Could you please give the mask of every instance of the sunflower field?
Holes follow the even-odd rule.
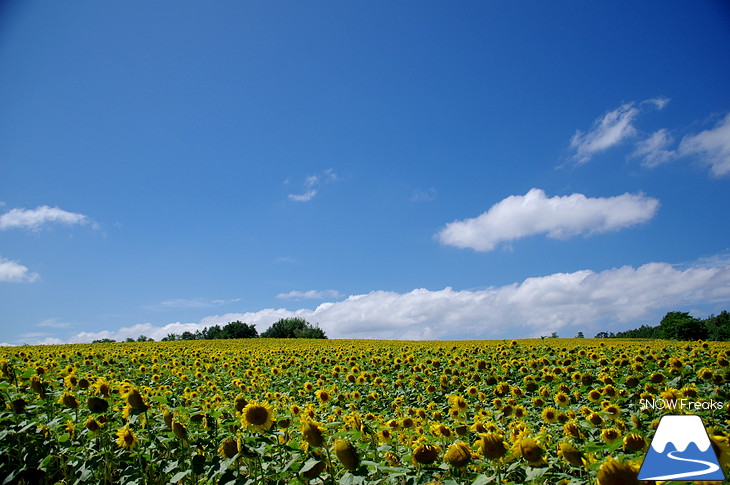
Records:
[[[636,475],[662,414],[700,414],[727,477],[730,472],[730,448],[728,441],[730,418],[730,343],[573,339],[406,342],[402,341],[251,339],[93,344],[0,348],[0,484],[286,484],[585,484],[609,485],[638,483]],[[691,410],[678,403],[693,403]]]

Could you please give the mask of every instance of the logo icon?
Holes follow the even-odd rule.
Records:
[[[679,480],[724,480],[724,474],[719,464],[717,457],[713,451],[709,437],[700,417],[696,415],[666,415],[661,418],[658,427],[638,475],[638,480],[662,480],[666,481]]]

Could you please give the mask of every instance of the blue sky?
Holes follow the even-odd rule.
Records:
[[[55,343],[146,335],[155,338],[237,319],[264,330],[278,318],[297,315],[321,326],[330,337],[428,339],[507,338],[617,331],[658,322],[667,311],[681,310],[703,317],[730,308],[730,189],[730,10],[724,2],[347,2],[138,2],[81,4],[15,1],[0,6],[0,344]]]

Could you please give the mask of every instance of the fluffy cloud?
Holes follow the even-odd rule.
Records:
[[[297,202],[306,202],[312,200],[317,195],[318,191],[316,187],[336,181],[338,177],[333,171],[332,169],[328,169],[316,175],[311,175],[305,178],[303,185],[304,189],[305,189],[303,193],[292,193],[288,194],[288,199]],[[284,183],[288,183],[288,179],[287,181]]]
[[[570,142],[570,148],[575,151],[573,158],[578,164],[586,163],[596,154],[617,145],[637,135],[638,131],[634,122],[645,106],[650,106],[661,111],[669,102],[669,98],[657,97],[637,103],[633,102],[626,103],[615,109],[607,112],[601,117],[595,120],[593,125],[589,131],[585,132],[577,130]]]
[[[320,299],[333,298],[337,298],[341,297],[340,293],[335,290],[316,290],[300,291],[294,290],[287,293],[281,293],[276,296],[280,299],[291,300]]]
[[[636,133],[636,129],[633,125],[633,121],[639,113],[639,109],[632,103],[627,103],[616,109],[608,112],[602,117],[596,120],[592,128],[586,133],[577,130],[571,140],[570,145],[575,151],[574,159],[580,164],[587,162],[594,154],[605,150],[621,142]]]
[[[633,156],[639,158],[643,158],[643,166],[652,168],[675,159],[677,155],[674,151],[668,148],[672,144],[673,140],[667,129],[660,129],[652,134],[649,138],[637,142]]]
[[[627,194],[606,198],[589,198],[582,194],[576,194],[548,198],[543,190],[534,188],[524,195],[510,196],[497,203],[478,217],[452,222],[446,225],[435,237],[443,244],[482,251],[491,251],[501,242],[510,241],[537,234],[545,234],[549,237],[562,239],[581,234],[592,234],[616,230],[648,221],[656,214],[660,201],[640,194]]]
[[[1,215],[0,216],[0,230],[15,228],[21,228],[33,230],[39,230],[44,224],[55,223],[69,225],[89,223],[88,217],[82,214],[65,211],[57,207],[44,206],[40,206],[35,209],[13,209]]]
[[[280,318],[301,317],[312,323],[318,323],[330,338],[430,339],[493,338],[534,337],[559,332],[564,336],[574,335],[579,330],[595,333],[602,330],[616,331],[648,322],[656,324],[666,312],[692,306],[725,303],[730,299],[730,262],[722,258],[683,268],[660,262],[649,263],[638,267],[626,266],[597,272],[586,270],[530,278],[508,285],[477,290],[455,290],[449,287],[439,290],[417,289],[404,293],[378,290],[365,294],[353,295],[339,301],[323,303],[313,309],[288,310],[283,308],[209,316],[197,323],[172,323],[159,328],[148,323],[111,331],[77,334],[71,342],[84,342],[104,338],[119,340],[145,335],[159,340],[169,333],[194,332],[203,328],[238,320],[254,324],[260,333]]]
[[[679,154],[687,156],[696,155],[702,157],[710,166],[710,170],[716,176],[722,176],[730,173],[730,113],[728,113],[723,120],[719,122],[711,129],[703,131],[697,134],[688,136],[683,139],[679,148]]]
[[[0,282],[34,282],[39,279],[39,275],[36,273],[30,272],[27,267],[16,262],[1,258],[0,259]]]

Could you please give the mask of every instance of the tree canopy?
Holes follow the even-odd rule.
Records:
[[[274,323],[271,327],[261,334],[261,338],[299,338],[322,339],[327,338],[323,331],[317,326],[312,325],[302,318],[294,317],[296,318],[289,318],[281,319]]]

